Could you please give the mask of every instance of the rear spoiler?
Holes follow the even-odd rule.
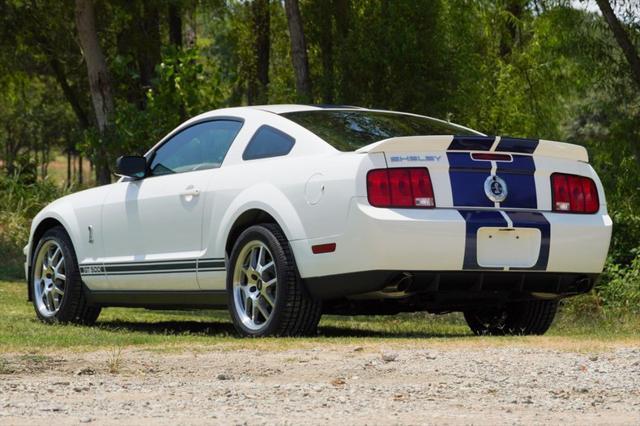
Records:
[[[560,142],[544,140],[523,139],[506,137],[468,136],[438,135],[432,136],[412,136],[391,138],[370,144],[357,150],[358,153],[409,153],[443,151],[494,151],[498,152],[532,154],[536,156],[543,156],[585,162],[589,161],[587,150],[583,146]]]

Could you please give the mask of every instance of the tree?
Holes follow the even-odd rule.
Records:
[[[507,0],[504,6],[504,13],[506,14],[505,21],[505,27],[500,39],[500,55],[503,59],[509,56],[518,40],[518,21],[520,21],[524,10],[529,2],[529,0]]]
[[[101,139],[95,155],[96,175],[97,184],[110,184],[110,175],[106,145],[113,133],[113,122],[115,111],[112,89],[105,57],[99,42],[95,22],[95,12],[93,0],[76,0],[76,25],[83,56],[87,67],[90,93],[95,113],[96,121]]]
[[[182,20],[181,9],[180,5],[178,1],[173,1],[169,4],[168,13],[169,35],[170,43],[178,48],[182,48]]]
[[[640,88],[640,58],[637,51],[627,33],[621,23],[616,16],[610,4],[609,0],[596,0],[597,3],[606,21],[625,57],[631,69],[631,73],[633,78]]]
[[[251,13],[255,33],[253,48],[255,56],[255,66],[252,67],[252,74],[249,79],[248,90],[248,104],[268,104],[269,67],[270,57],[270,0],[254,0],[251,5]]]
[[[299,101],[306,102],[311,102],[312,98],[311,83],[309,69],[309,64],[306,44],[301,15],[300,13],[298,0],[285,0],[285,7],[290,36],[292,61],[296,80],[296,90]]]

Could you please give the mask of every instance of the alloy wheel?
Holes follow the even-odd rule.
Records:
[[[236,313],[244,326],[253,331],[258,331],[265,327],[272,315],[276,305],[277,285],[277,274],[275,262],[272,254],[268,247],[261,241],[255,240],[247,243],[242,249],[238,256],[234,267],[233,284],[233,301]]]
[[[64,298],[67,278],[65,274],[66,270],[64,253],[60,245],[55,240],[47,240],[40,248],[36,256],[33,281],[35,299],[37,308],[41,315],[48,317],[54,316],[59,310]]]

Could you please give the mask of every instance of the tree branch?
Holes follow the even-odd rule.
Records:
[[[626,31],[616,16],[608,0],[596,0],[597,3],[602,13],[618,44],[622,50],[631,68],[632,76],[640,88],[640,58]]]

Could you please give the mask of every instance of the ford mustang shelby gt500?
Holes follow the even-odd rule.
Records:
[[[279,105],[222,109],[206,113],[185,122],[158,143],[144,156],[119,157],[115,172],[122,178],[116,183],[69,195],[50,204],[34,218],[25,252],[29,294],[39,318],[46,322],[94,323],[103,306],[131,306],[158,308],[227,307],[240,335],[299,335],[313,333],[323,312],[342,314],[390,314],[409,311],[463,312],[472,331],[478,334],[541,334],[549,328],[561,298],[589,291],[603,268],[612,229],[601,184],[583,147],[559,142],[488,136],[464,127],[419,115],[350,107]]]

